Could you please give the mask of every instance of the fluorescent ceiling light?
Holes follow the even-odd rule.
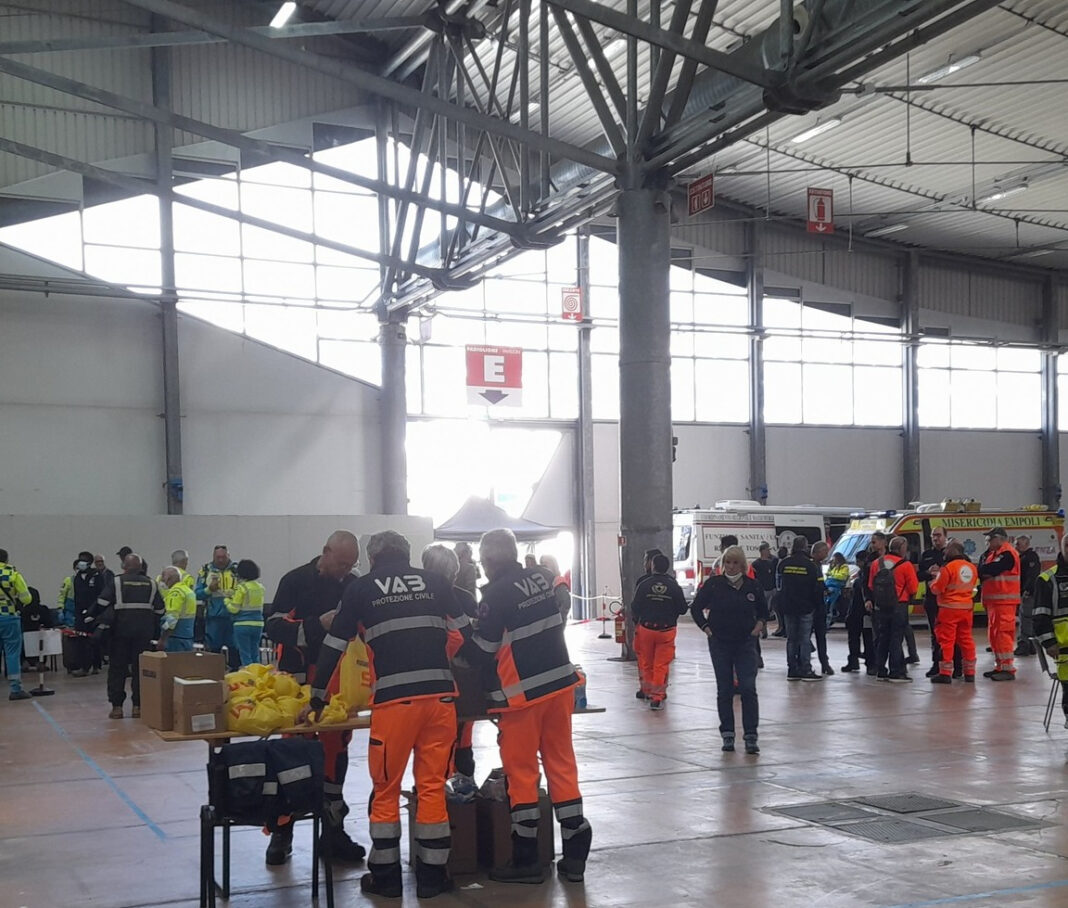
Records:
[[[626,49],[626,39],[622,38],[617,38],[611,42],[605,47],[604,52],[606,58],[610,59],[617,55]]]
[[[917,82],[924,85],[934,83],[978,62],[981,58],[977,55],[968,55],[957,60],[953,60],[941,67],[920,77]]]
[[[286,25],[297,9],[297,3],[292,0],[286,0],[280,7],[270,23],[270,27],[275,28],[280,28]]]
[[[909,224],[905,223],[895,223],[882,226],[867,232],[863,236],[871,238],[884,236],[905,230],[909,228]]]
[[[1021,259],[1035,258],[1051,254],[1059,250],[1049,249],[1037,249],[1026,252],[1017,254],[1013,257]]]
[[[793,137],[790,141],[795,144],[801,144],[834,128],[842,123],[840,118],[835,117],[817,123],[816,125],[804,131]]]
[[[1027,183],[1008,188],[1002,189],[997,189],[988,195],[978,198],[977,203],[995,202],[1020,193],[1028,189]]]

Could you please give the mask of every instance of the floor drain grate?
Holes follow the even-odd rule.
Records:
[[[924,819],[967,832],[990,832],[1039,827],[1045,824],[1035,819],[1006,814],[983,808],[971,808],[966,810],[941,811],[925,815]]]
[[[943,810],[961,807],[960,803],[916,793],[903,793],[903,794],[868,797],[853,799],[857,803],[896,813],[907,814],[938,810]]]
[[[852,820],[878,817],[871,811],[862,809],[853,805],[834,802],[823,802],[819,803],[799,805],[790,807],[775,808],[775,813],[819,824],[835,824]]]
[[[911,843],[948,835],[959,834],[961,830],[951,832],[918,824],[908,820],[892,817],[880,817],[870,820],[864,820],[835,827],[838,831],[877,842],[899,844]]]

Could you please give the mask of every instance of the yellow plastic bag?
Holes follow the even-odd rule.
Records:
[[[367,707],[371,700],[371,680],[367,648],[361,639],[356,638],[349,642],[340,664],[339,690],[338,694],[348,706],[360,709]]]
[[[255,687],[256,679],[253,674],[245,670],[231,672],[226,674],[224,680],[228,693],[228,699],[245,695]]]
[[[274,698],[259,700],[252,698],[241,698],[231,701],[228,707],[228,730],[249,735],[266,736],[287,724]]]
[[[347,721],[349,708],[343,697],[335,694],[324,708],[320,716],[318,724],[323,725],[327,725],[338,724]]]
[[[307,700],[302,700],[296,697],[288,696],[277,698],[277,706],[284,719],[283,726],[295,726],[301,711],[307,704]]]

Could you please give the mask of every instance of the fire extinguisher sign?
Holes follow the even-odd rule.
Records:
[[[834,233],[833,196],[833,190],[828,189],[811,188],[807,189],[807,229],[808,233],[829,234]]]

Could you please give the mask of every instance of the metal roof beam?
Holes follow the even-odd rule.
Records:
[[[419,91],[369,72],[349,63],[316,55],[228,25],[172,0],[122,0],[128,4],[222,37],[228,40],[353,85],[370,93],[413,107],[422,107],[432,113],[526,144],[532,148],[548,152],[556,157],[574,161],[604,172],[615,173],[618,167],[614,160],[581,147],[458,106],[444,99],[423,96]]]
[[[512,235],[518,232],[521,225],[495,217],[478,213],[459,205],[422,196],[410,190],[314,161],[300,152],[248,137],[238,132],[218,127],[123,96],[34,67],[0,57],[0,72],[141,117],[152,122],[194,134],[272,160],[288,164],[406,202],[418,204],[478,223],[486,227]]]
[[[77,37],[0,42],[0,54],[10,55],[55,52],[164,47],[223,43],[228,39],[200,31],[137,33],[121,35],[92,35]],[[366,33],[424,27],[426,22],[425,16],[412,16],[359,21],[345,20],[293,24],[279,28],[264,26],[251,27],[244,30],[273,40]]]
[[[775,85],[773,74],[761,67],[750,65],[739,60],[734,56],[709,48],[705,45],[669,31],[656,28],[635,17],[630,16],[590,0],[546,0],[553,5],[609,27],[624,34],[647,42],[764,88],[769,88]]]

